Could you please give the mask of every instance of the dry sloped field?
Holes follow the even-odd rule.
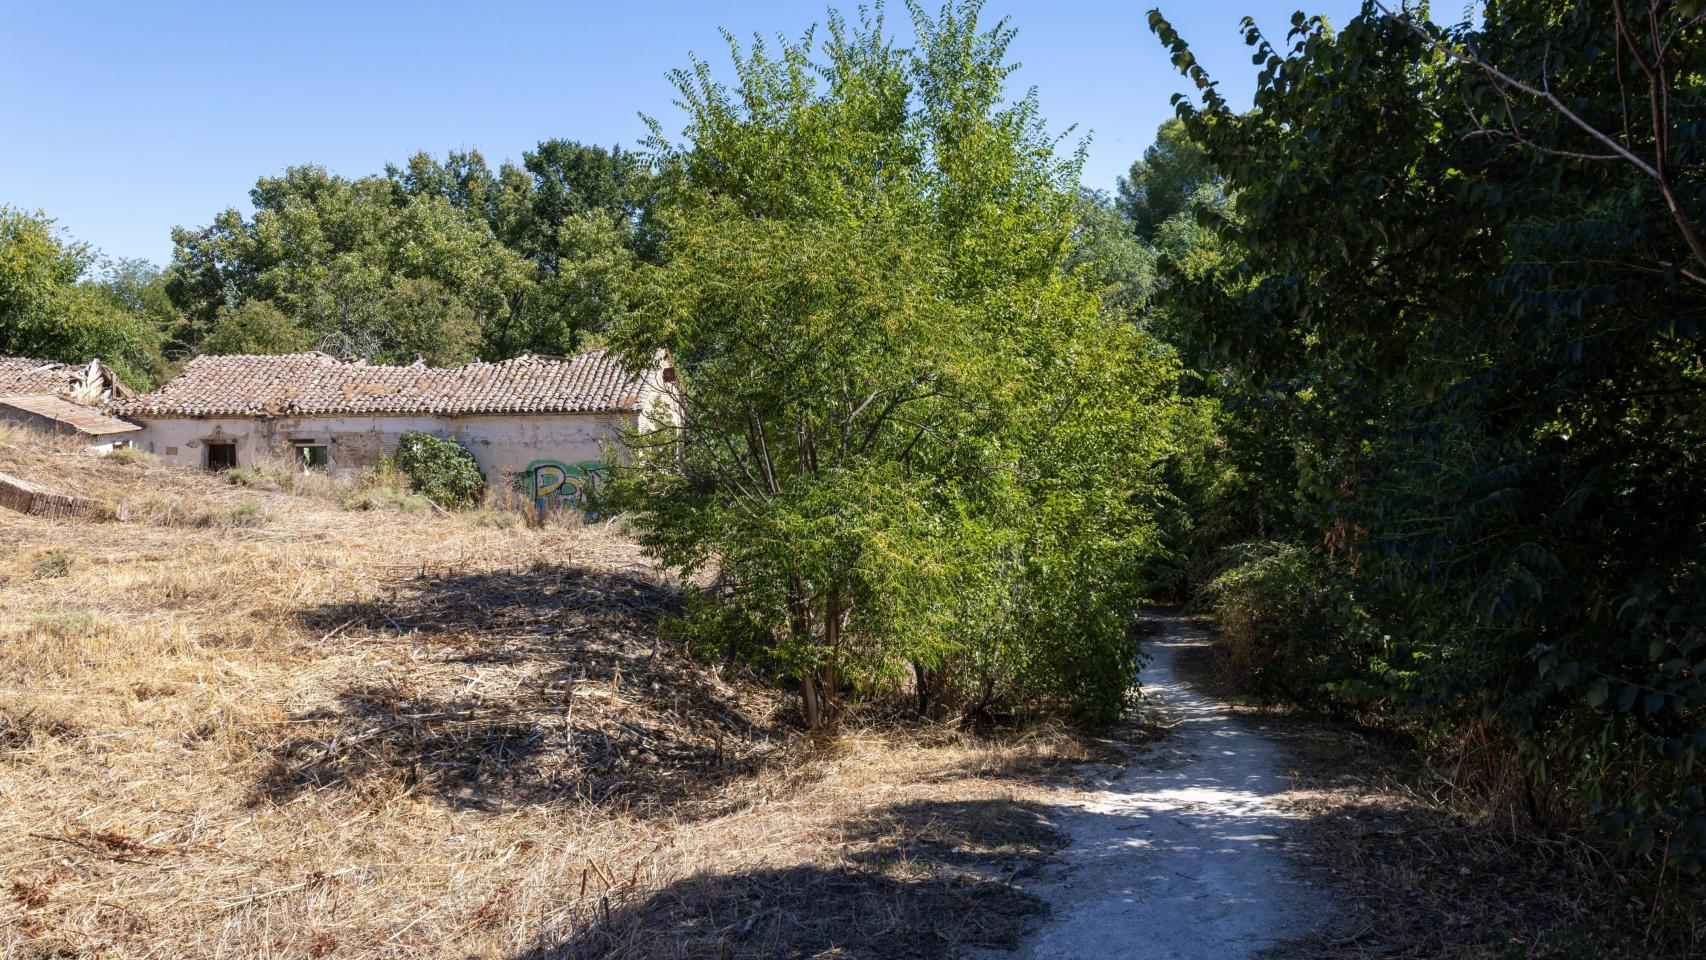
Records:
[[[657,638],[657,619],[678,601],[678,587],[608,526],[535,530],[477,515],[342,510],[331,499],[259,492],[137,458],[103,460],[20,433],[0,433],[0,471],[62,491],[129,502],[129,522],[60,521],[0,511],[0,957],[948,957],[965,947],[1008,944],[1040,907],[1011,884],[1059,843],[1038,799],[1038,775],[1086,756],[1083,742],[1038,732],[996,743],[941,731],[927,737],[864,729],[820,745],[794,736],[786,697],[683,657]]]

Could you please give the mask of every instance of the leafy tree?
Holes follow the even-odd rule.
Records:
[[[236,307],[222,311],[200,344],[201,351],[210,354],[246,354],[273,355],[305,351],[313,347],[313,336],[267,300],[248,300]]]
[[[1117,183],[1117,205],[1144,240],[1154,242],[1162,224],[1187,211],[1200,188],[1216,180],[1216,175],[1205,151],[1182,122],[1177,118],[1164,121],[1158,130],[1156,140]]]
[[[1706,417],[1701,297],[1687,225],[1700,221],[1703,178],[1695,127],[1702,120],[1703,21],[1670,2],[1587,4],[1519,0],[1488,5],[1484,23],[1442,27],[1368,6],[1340,32],[1298,15],[1283,48],[1246,25],[1261,70],[1252,113],[1233,113],[1171,26],[1156,13],[1150,23],[1203,93],[1201,105],[1180,104],[1186,128],[1230,186],[1229,255],[1168,286],[1168,305],[1254,426],[1258,412],[1285,425],[1286,447],[1252,463],[1270,536],[1307,550],[1323,577],[1331,630],[1315,630],[1309,654],[1287,656],[1309,697],[1490,729],[1521,750],[1536,807],[1556,788],[1643,854],[1697,870],[1706,851],[1706,810],[1697,757],[1706,744],[1706,611],[1699,602],[1706,579],[1706,514],[1694,470]],[[1237,574],[1220,580],[1224,590],[1281,582]],[[1632,36],[1625,19],[1652,26]],[[1281,548],[1251,556],[1299,556]]]
[[[175,230],[176,250],[166,289],[186,317],[176,337],[179,350],[197,350],[222,314],[250,300],[267,301],[309,334],[314,345],[333,352],[406,363],[419,355],[434,363],[455,363],[480,355],[495,359],[527,352],[567,354],[583,348],[624,308],[625,277],[635,259],[656,250],[644,213],[651,175],[635,153],[550,139],[524,155],[523,165],[504,164],[494,172],[478,151],[452,151],[442,161],[422,152],[378,175],[349,180],[306,165],[258,181],[250,196],[256,209],[251,219],[229,209],[200,231]],[[442,329],[433,330],[427,307],[441,309]]]
[[[151,316],[143,302],[128,303],[118,291],[86,277],[99,263],[89,245],[62,239],[47,216],[0,205],[0,354],[33,356],[81,364],[95,357],[107,362],[127,383],[144,388],[151,386],[162,371],[162,333],[156,316]]]
[[[1171,364],[1122,317],[1107,311],[1079,277],[1063,273],[1076,225],[1075,161],[1056,159],[1029,97],[1006,103],[1008,27],[980,28],[978,3],[955,3],[934,18],[911,6],[919,50],[897,50],[877,18],[829,19],[826,39],[731,47],[736,80],[725,86],[703,62],[674,76],[689,118],[684,145],[653,131],[666,189],[653,212],[666,239],[660,264],[639,269],[635,309],[611,328],[610,341],[638,362],[667,347],[684,366],[683,426],[634,439],[639,457],[611,483],[651,551],[688,570],[715,563],[723,578],[685,626],[696,635],[758,637],[758,655],[794,678],[808,725],[831,725],[845,697],[892,690],[910,676],[923,709],[987,713],[1064,703],[1091,721],[1119,713],[1134,663],[1128,620],[1142,562],[1154,549],[1158,469],[1175,430]]]
[[[250,300],[266,300],[314,337],[317,345],[337,353],[407,363],[423,352],[449,362],[474,356],[467,327],[501,329],[538,281],[531,265],[495,239],[487,223],[468,215],[440,191],[411,194],[396,181],[381,176],[347,180],[310,166],[291,168],[281,177],[261,178],[250,195],[257,211],[250,220],[231,208],[201,231],[174,230],[176,250],[167,288],[189,319],[188,343],[198,345],[220,313]],[[416,326],[400,340],[393,323],[418,319],[423,295],[446,308],[448,330],[427,334]]]
[[[564,354],[595,344],[605,327],[619,320],[629,308],[630,277],[638,261],[630,246],[628,228],[596,211],[570,218],[556,229],[554,271],[541,281],[507,327],[487,335],[491,349],[506,354],[527,351]]]
[[[1070,271],[1082,271],[1084,280],[1100,292],[1104,303],[1134,318],[1147,303],[1156,283],[1156,260],[1154,252],[1141,241],[1115,206],[1102,193],[1084,191],[1077,204],[1077,228],[1065,266]]]
[[[83,282],[96,286],[121,309],[146,318],[152,325],[161,330],[169,330],[178,322],[178,315],[167,290],[165,272],[153,263],[142,258],[121,258],[104,264],[96,277]]]
[[[434,366],[446,366],[469,362],[480,353],[482,333],[479,318],[473,308],[436,281],[424,278],[409,278],[395,281],[385,293],[380,309],[385,337],[385,354],[401,359],[409,356]]]
[[[61,305],[67,292],[90,265],[93,259],[87,245],[62,242],[53,230],[53,221],[40,214],[33,215],[10,207],[0,207],[0,335],[4,335],[4,349],[9,353],[25,352],[41,337],[40,328],[52,322],[52,316]]]
[[[506,229],[507,242],[537,259],[548,274],[557,274],[575,262],[579,247],[563,247],[564,227],[572,222],[598,216],[620,230],[626,248],[646,256],[655,250],[655,238],[648,236],[642,227],[652,187],[650,168],[641,156],[618,146],[607,148],[561,139],[550,139],[523,155],[523,169],[533,177],[524,212]]]

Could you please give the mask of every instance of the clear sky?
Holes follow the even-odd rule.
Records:
[[[665,74],[696,52],[716,65],[726,62],[717,29],[797,36],[829,7],[818,0],[731,2],[564,0],[507,4],[299,0],[289,3],[230,0],[173,3],[0,1],[0,203],[46,211],[67,232],[110,255],[170,261],[172,226],[201,226],[227,206],[249,211],[247,192],[257,177],[308,161],[349,177],[372,173],[419,150],[478,147],[494,166],[549,137],[631,146],[644,134],[640,111],[658,117],[672,133],[680,127]],[[1145,24],[1145,12],[1158,2],[1235,104],[1247,103],[1255,72],[1236,24],[1248,13],[1278,42],[1299,7],[1342,25],[1360,6],[1359,0],[988,0],[985,17],[1009,16],[1020,32],[1011,52],[1023,65],[1014,83],[1037,88],[1044,115],[1056,132],[1071,124],[1091,138],[1085,185],[1110,189],[1170,113],[1169,96],[1185,86]],[[904,26],[905,8],[891,2],[889,21]]]

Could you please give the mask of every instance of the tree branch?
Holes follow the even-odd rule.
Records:
[[[1481,71],[1498,85],[1516,90],[1548,104],[1553,110],[1594,139],[1606,145],[1615,157],[1631,165],[1657,183],[1671,216],[1695,260],[1706,269],[1706,248],[1676,196],[1667,171],[1668,84],[1664,76],[1662,59],[1656,67],[1642,55],[1624,14],[1622,0],[1613,0],[1619,35],[1626,38],[1634,59],[1649,79],[1651,120],[1653,127],[1655,154],[1654,162],[1649,162],[1577,114],[1549,90],[1544,77],[1539,88],[1514,77],[1470,52],[1456,49],[1440,41],[1409,17],[1396,14],[1381,0],[1374,0],[1374,4],[1391,21],[1416,34],[1432,49],[1462,64]],[[1659,46],[1656,15],[1649,11],[1650,31],[1655,46]],[[1702,283],[1691,271],[1679,271],[1680,275],[1696,283]]]

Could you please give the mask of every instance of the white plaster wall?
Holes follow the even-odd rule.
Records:
[[[74,435],[85,438],[88,442],[86,449],[102,456],[109,454],[120,446],[134,444],[140,435],[140,431],[129,431],[120,433],[93,435],[69,428],[66,424],[25,410],[7,406],[0,406],[0,423],[19,426],[51,435]]]
[[[451,417],[325,417],[258,419],[222,418],[135,418],[145,429],[132,436],[136,446],[159,456],[167,463],[194,467],[206,465],[206,444],[211,441],[236,443],[238,466],[291,457],[293,440],[327,444],[331,471],[345,474],[359,472],[381,454],[394,451],[403,433],[413,430],[456,439],[471,451],[491,487],[511,486],[535,461],[548,460],[570,465],[608,459],[603,444],[615,442],[633,419],[622,415],[548,414]]]
[[[92,439],[87,449],[97,454],[104,456],[123,446],[134,446],[135,432],[125,434],[107,435]]]
[[[642,378],[638,399],[640,411],[637,422],[639,431],[645,434],[664,427],[679,427],[683,424],[674,367],[670,365],[649,370]]]

